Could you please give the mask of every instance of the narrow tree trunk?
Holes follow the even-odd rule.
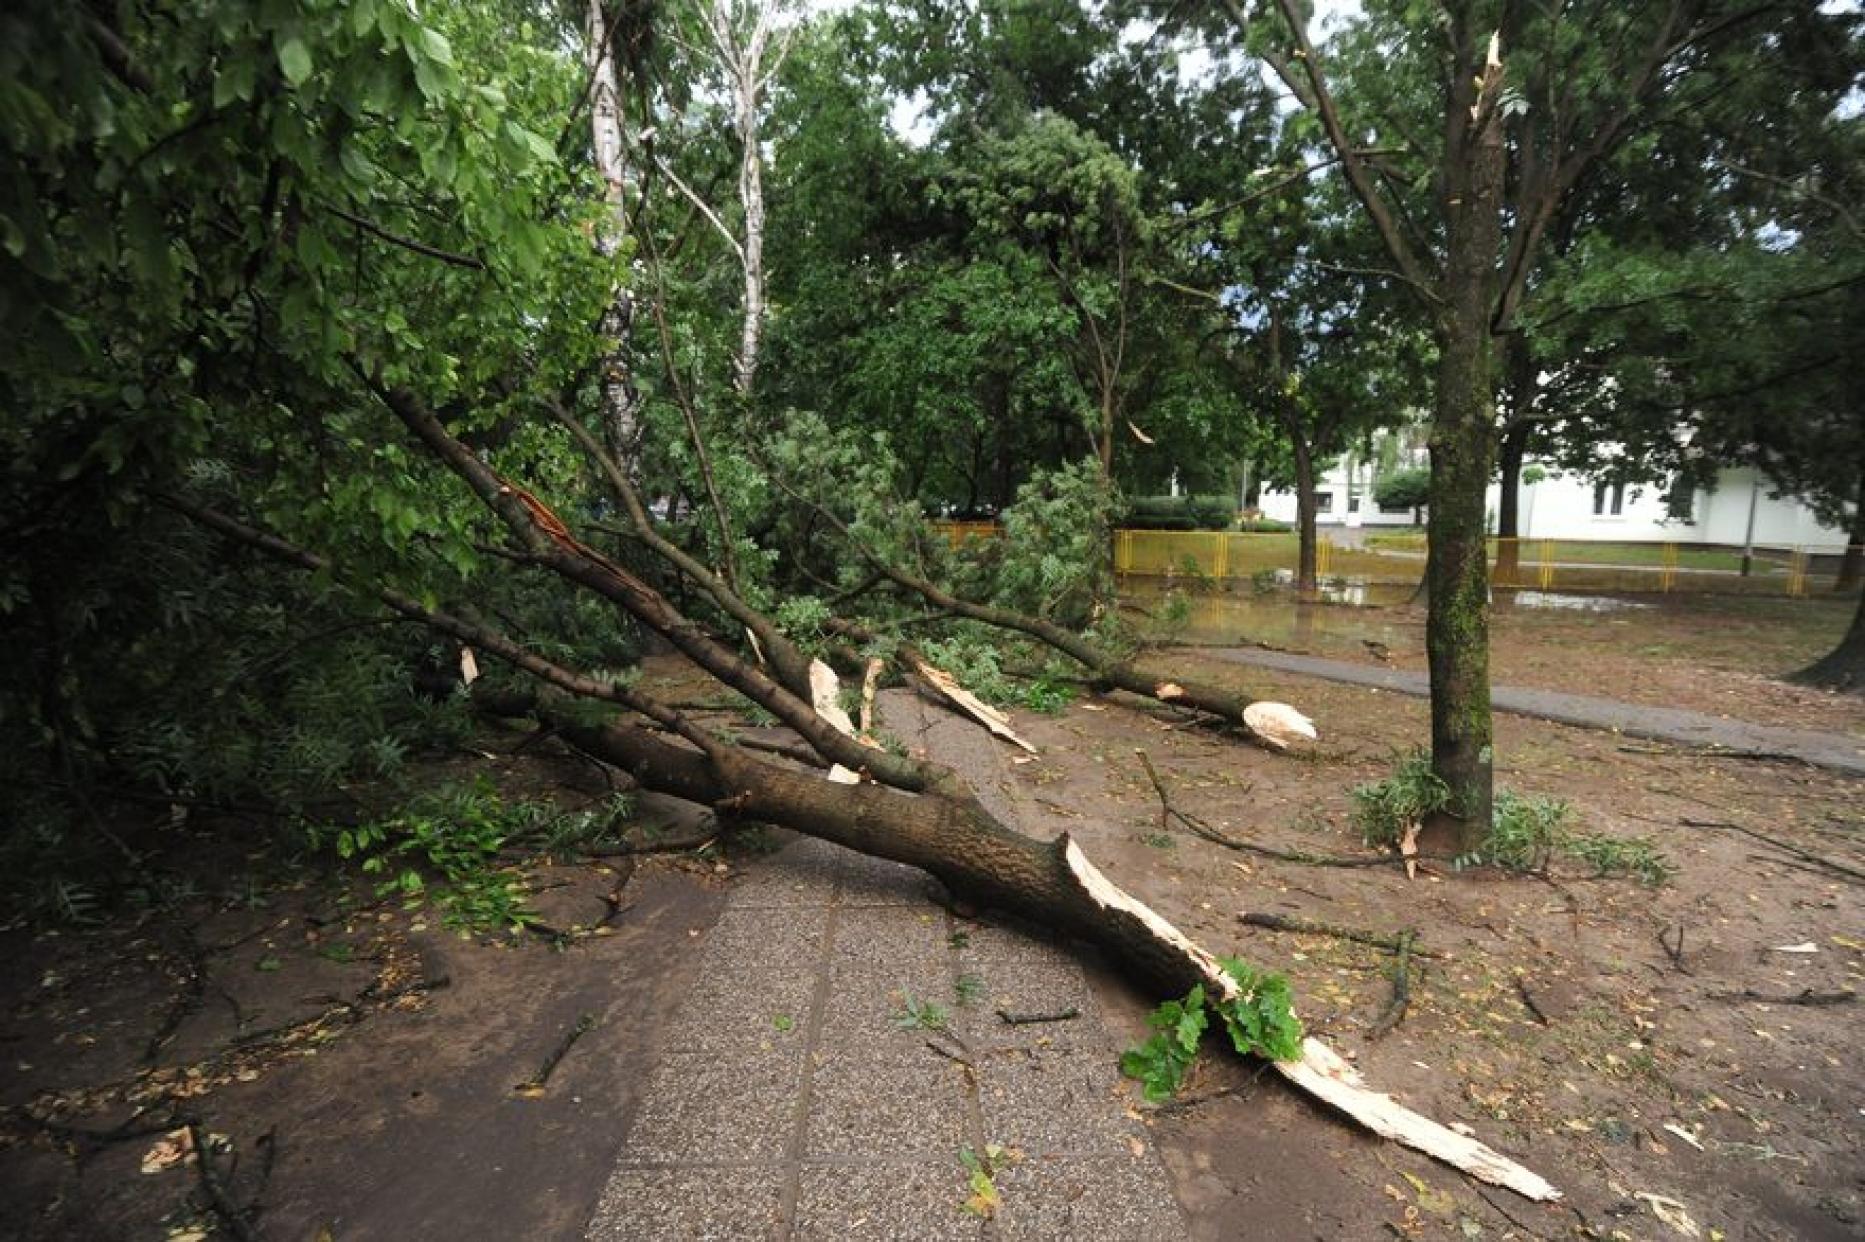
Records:
[[[1528,424],[1516,423],[1510,426],[1501,443],[1500,462],[1500,484],[1497,531],[1498,545],[1494,580],[1501,585],[1518,585],[1520,552],[1519,503],[1520,478],[1530,432]]]
[[[1842,558],[1834,588],[1835,593],[1846,593],[1859,587],[1865,566],[1865,469],[1861,469],[1860,479],[1847,548]]]
[[[1437,333],[1440,353],[1430,451],[1427,653],[1430,672],[1433,770],[1451,791],[1457,851],[1476,851],[1491,829],[1493,790],[1493,755],[1489,673],[1489,614],[1485,502],[1495,451],[1490,320],[1496,261],[1501,242],[1502,133],[1499,106],[1502,66],[1491,59],[1479,90],[1454,94],[1451,112],[1453,147],[1447,154],[1443,204],[1446,238]],[[1463,97],[1474,116],[1459,115]]]
[[[743,255],[743,296],[741,342],[735,377],[737,392],[748,401],[754,392],[760,350],[765,294],[763,255],[765,227],[765,207],[762,186],[762,159],[755,78],[749,76],[738,84],[738,128],[741,145],[739,188],[744,220]],[[762,72],[762,64],[755,63],[749,67],[752,73]]]
[[[1536,373],[1533,354],[1520,332],[1510,337],[1507,347],[1507,429],[1502,439],[1500,455],[1497,535],[1498,541],[1494,579],[1500,585],[1517,585],[1519,576],[1519,498],[1521,472],[1532,427],[1530,419],[1536,386]]]
[[[1298,557],[1295,589],[1304,598],[1312,597],[1317,589],[1316,557],[1317,543],[1316,476],[1311,448],[1297,428],[1288,427],[1294,453],[1297,496]]]
[[[610,220],[596,229],[594,244],[599,255],[610,261],[618,254],[627,226],[626,178],[619,79],[612,36],[603,0],[588,0],[585,55],[591,77],[590,106],[594,157],[610,210]],[[634,318],[634,298],[624,282],[617,280],[599,325],[602,352],[599,362],[599,384],[605,433],[611,454],[632,474],[637,461],[641,437],[639,402],[628,355]]]

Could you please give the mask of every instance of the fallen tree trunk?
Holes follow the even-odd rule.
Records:
[[[710,674],[776,712],[823,760],[845,766],[854,783],[833,783],[814,768],[790,767],[756,757],[639,690],[563,668],[490,627],[455,616],[376,585],[367,590],[382,602],[570,694],[601,699],[638,713],[675,736],[676,742],[625,720],[593,725],[537,693],[497,692],[477,682],[472,693],[487,710],[531,716],[589,755],[627,770],[642,787],[710,807],[717,813],[768,822],[925,870],[968,899],[1010,911],[1103,947],[1135,982],[1157,995],[1180,995],[1199,983],[1217,1000],[1237,1000],[1238,986],[1215,958],[1100,874],[1068,835],[1047,843],[1015,831],[995,819],[954,772],[863,746],[843,713],[833,720],[709,637],[648,585],[576,540],[543,503],[499,477],[448,434],[426,409],[403,394],[384,394],[399,415],[501,517],[537,563],[610,600],[671,639]],[[1559,1197],[1543,1179],[1485,1147],[1368,1090],[1329,1049],[1310,1038],[1299,1061],[1277,1064],[1285,1078],[1374,1130],[1532,1198]],[[338,568],[327,560],[178,496],[164,501],[216,530],[300,569],[330,572]],[[822,705],[834,698],[831,679],[818,679]]]
[[[834,785],[815,772],[784,768],[727,748],[709,754],[683,747],[630,724],[586,725],[555,711],[536,695],[475,695],[487,711],[536,717],[586,753],[626,769],[644,786],[739,816],[783,826],[862,852],[921,868],[968,900],[1009,911],[1105,949],[1131,979],[1156,996],[1178,996],[1200,983],[1215,999],[1236,999],[1240,989],[1220,963],[1155,912],[1105,878],[1068,834],[1046,843],[1007,828],[976,803],[961,806],[936,795],[911,795],[868,782]],[[1299,1060],[1273,1063],[1285,1080],[1384,1137],[1406,1144],[1486,1181],[1544,1202],[1561,1196],[1546,1180],[1470,1137],[1455,1132],[1366,1087],[1357,1072],[1322,1042],[1308,1037]]]

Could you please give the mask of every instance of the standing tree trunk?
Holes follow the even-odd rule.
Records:
[[[1862,595],[1848,632],[1834,650],[1811,665],[1792,675],[1791,680],[1801,684],[1865,696],[1865,595]]]
[[[588,0],[585,56],[591,76],[590,106],[594,157],[610,210],[610,219],[595,231],[595,249],[606,260],[614,261],[627,228],[627,192],[620,90],[613,34],[603,0]],[[599,382],[604,428],[613,457],[632,473],[636,465],[642,432],[638,397],[628,355],[634,316],[634,299],[626,284],[618,279],[599,324],[603,351],[599,361]]]
[[[1428,517],[1427,650],[1430,673],[1433,771],[1450,789],[1455,827],[1452,844],[1459,854],[1479,849],[1491,827],[1493,790],[1493,755],[1489,673],[1489,617],[1485,501],[1495,453],[1491,329],[1496,255],[1501,244],[1502,131],[1499,104],[1502,70],[1493,45],[1478,86],[1460,83],[1451,108],[1442,213],[1447,228],[1437,332],[1440,355],[1430,448],[1432,481]]]
[[[1500,585],[1517,585],[1519,578],[1519,537],[1520,479],[1532,426],[1530,418],[1536,384],[1534,360],[1525,340],[1518,333],[1511,337],[1506,349],[1508,376],[1508,421],[1501,443],[1497,535],[1498,539],[1494,580]]]
[[[1317,590],[1317,518],[1316,477],[1312,450],[1299,427],[1284,421],[1293,448],[1297,496],[1298,559],[1296,578],[1297,593],[1304,598],[1312,597]]]
[[[1865,566],[1865,468],[1862,467],[1847,547],[1842,559],[1834,585],[1835,593],[1846,593],[1859,587]]]

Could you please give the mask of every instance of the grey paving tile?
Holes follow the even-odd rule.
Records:
[[[966,1176],[955,1152],[942,1161],[895,1165],[804,1167],[793,1236],[801,1242],[974,1242],[983,1235],[984,1221],[960,1209],[967,1196]]]
[[[1003,1170],[995,1180],[1003,1203],[997,1217],[999,1238],[1020,1242],[1151,1242],[1182,1237],[1186,1226],[1162,1169],[1150,1154],[1138,1158],[1130,1154],[1096,1159],[1064,1158],[1027,1160]]]
[[[937,880],[918,868],[845,850],[842,866],[840,900],[843,907],[878,906],[923,906],[945,892]]]
[[[955,928],[960,940],[960,958],[964,969],[971,969],[976,964],[1006,961],[1034,961],[1058,964],[1074,964],[1079,960],[1073,947],[1033,929],[1004,924],[967,921]]]
[[[711,961],[667,1026],[664,1046],[670,1051],[732,1055],[781,1048],[800,1049],[816,982],[811,971],[745,967],[729,961]]]
[[[888,970],[936,963],[949,968],[948,936],[944,912],[923,902],[916,906],[881,906],[840,910],[831,958],[836,966],[859,965]]]
[[[965,1143],[966,1084],[962,1067],[922,1046],[903,1055],[841,1050],[819,1058],[814,1071],[804,1153],[807,1158],[842,1157],[883,1160],[925,1156],[946,1156],[956,1161],[958,1149]]]
[[[775,1161],[782,1158],[793,1129],[803,1061],[801,1050],[779,1049],[766,1053],[723,1059],[704,1054],[668,1053],[651,1079],[640,1110],[623,1145],[619,1162],[628,1165],[704,1162]]]
[[[1017,1048],[1055,1048],[1104,1050],[1110,1047],[1092,992],[1079,965],[1072,961],[1036,957],[983,960],[962,957],[962,977],[977,981],[965,989],[976,993],[976,1002],[954,1009],[954,1027],[973,1047],[982,1050]],[[998,1015],[999,1009],[1018,1015],[1058,1014],[1073,1009],[1080,1016],[1068,1020],[1017,1025],[1004,1022]]]
[[[821,958],[829,920],[827,908],[727,908],[706,935],[702,971],[718,965],[772,973],[811,973]]]
[[[749,864],[733,887],[730,902],[735,909],[825,906],[832,900],[841,875],[841,856],[848,852],[830,843],[805,837],[768,857]]]
[[[918,1047],[926,1033],[901,1026],[908,996],[920,1007],[937,1006],[950,1020],[956,1001],[949,965],[940,958],[884,964],[841,963],[832,968],[829,989],[822,1014],[821,1047],[832,1050],[879,1047],[890,1044]]]
[[[623,1167],[612,1174],[585,1235],[592,1242],[730,1242],[777,1236],[784,1173],[779,1168],[743,1169],[690,1168],[656,1169]]]
[[[975,1058],[979,1076],[979,1098],[986,1140],[1018,1148],[1032,1157],[1056,1155],[1107,1155],[1126,1150],[1128,1137],[1136,1131],[1125,1115],[1115,1059],[1100,1053],[1046,1050],[997,1052]]]

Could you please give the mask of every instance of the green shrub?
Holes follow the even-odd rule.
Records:
[[[1137,497],[1129,502],[1123,525],[1132,529],[1165,530],[1225,530],[1230,528],[1236,516],[1236,504],[1227,496],[1199,496],[1185,495]]]
[[[1570,831],[1571,805],[1560,799],[1522,796],[1503,789],[1495,794],[1491,829],[1480,848],[1453,861],[1459,867],[1488,864],[1514,871],[1543,872],[1557,855],[1591,864],[1598,874],[1626,874],[1648,885],[1661,885],[1675,872],[1671,862],[1646,841]],[[1396,847],[1408,827],[1431,814],[1451,809],[1450,789],[1432,772],[1429,757],[1422,749],[1401,758],[1390,778],[1353,789],[1354,819],[1369,845]]]
[[[1385,474],[1375,481],[1373,495],[1375,502],[1382,510],[1391,511],[1420,508],[1429,502],[1430,470],[1424,467],[1412,467]]]
[[[1422,750],[1415,750],[1399,760],[1392,775],[1381,781],[1356,787],[1351,795],[1354,804],[1353,819],[1369,846],[1397,847],[1408,827],[1432,814],[1448,809],[1452,798],[1449,788],[1432,770],[1430,756]]]

